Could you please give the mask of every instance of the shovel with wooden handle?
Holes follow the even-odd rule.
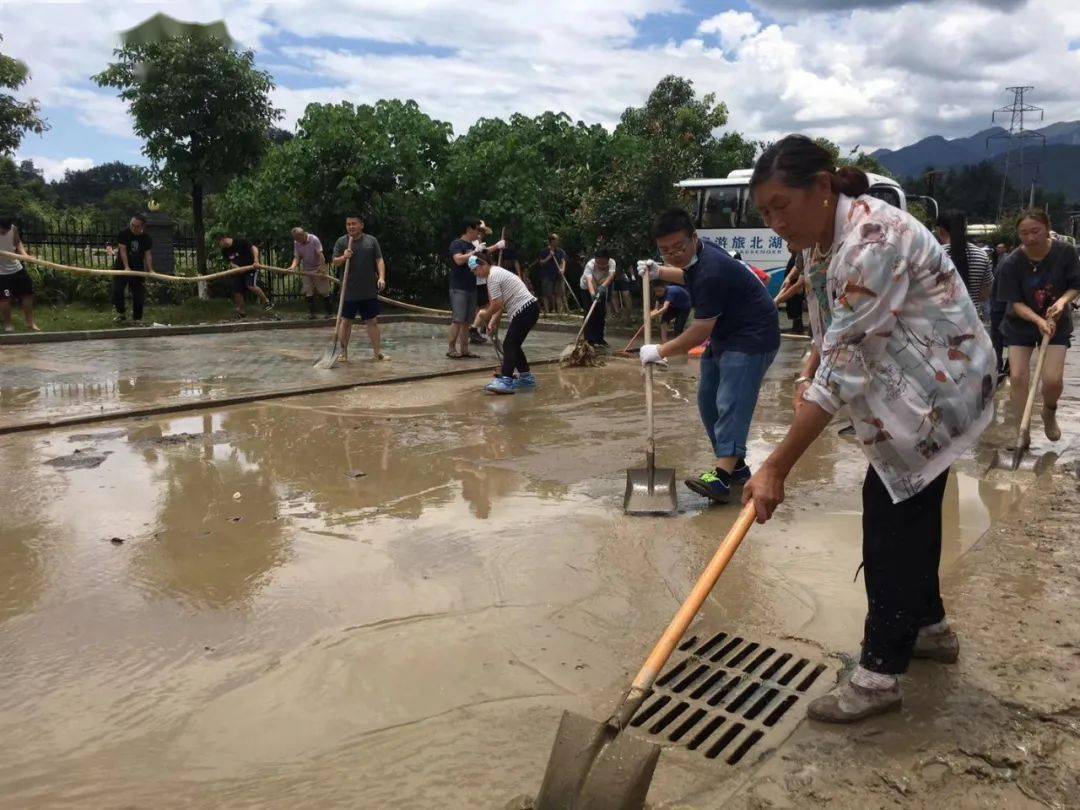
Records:
[[[652,381],[653,377],[653,363],[644,367],[647,424],[646,439],[646,468],[628,469],[626,475],[626,487],[624,495],[624,511],[628,514],[667,514],[677,512],[678,504],[674,468],[656,468],[655,463],[655,449]],[[643,277],[644,339],[646,344],[651,343],[652,331],[650,313],[650,281],[647,273]]]
[[[1036,394],[1041,381],[1044,362],[1051,335],[1044,334],[1040,346],[1034,374],[1031,379],[1025,405],[1018,429],[1015,443],[1010,460],[1006,462],[1006,457],[999,451],[996,455],[991,468],[1002,468],[1017,471],[1020,466],[1022,458],[1030,443],[1030,426]]]
[[[315,362],[314,367],[320,369],[332,369],[341,357],[340,334],[340,327],[341,323],[351,257],[345,261],[339,296],[339,300],[333,340],[330,348]],[[353,244],[353,237],[349,236],[347,249],[351,251]]]
[[[612,715],[606,722],[599,722],[568,711],[563,714],[535,806],[536,810],[639,810],[643,807],[660,753],[660,747],[626,731],[636,712],[649,695],[660,672],[756,519],[756,508],[751,500],[742,510],[706,568],[666,629]]]

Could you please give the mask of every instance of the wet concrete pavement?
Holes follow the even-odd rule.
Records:
[[[330,345],[333,333],[326,325],[305,329],[85,341],[60,344],[0,346],[0,428],[42,420],[62,419],[87,413],[121,414],[150,406],[190,403],[279,390],[355,382],[387,381],[402,376],[493,367],[497,361],[491,346],[473,347],[480,359],[450,359],[445,356],[447,327],[423,322],[383,323],[384,351],[392,359],[385,363],[371,363],[371,350],[363,327],[354,326],[350,356],[352,363],[329,370],[313,369],[313,364]],[[535,360],[552,359],[574,338],[563,333],[535,331],[526,345]]]
[[[498,399],[481,393],[484,373],[152,418],[6,437],[0,445],[5,504],[0,575],[0,803],[22,807],[149,806],[488,807],[537,788],[562,709],[600,717],[609,709],[734,519],[736,507],[710,508],[683,488],[680,513],[672,518],[626,518],[620,511],[625,468],[642,463],[642,380],[634,362],[615,360],[604,369],[540,370],[537,392]],[[832,427],[795,471],[777,519],[753,530],[703,610],[702,624],[810,655],[857,648],[864,607],[861,580],[852,582],[859,558],[859,487],[866,465],[855,443]],[[988,448],[959,466],[946,496],[944,567],[946,571],[1022,493],[1014,479],[984,474]],[[675,466],[681,478],[711,462],[693,404],[696,367],[690,363],[657,376],[658,463]],[[747,779],[747,770],[672,748],[661,759],[650,801],[658,806],[713,806]],[[783,435],[803,344],[786,343],[765,383],[751,440],[752,465]],[[1078,377],[1072,365],[1062,423],[1075,436]]]

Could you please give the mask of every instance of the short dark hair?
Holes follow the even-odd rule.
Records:
[[[482,221],[479,217],[471,216],[469,217],[465,217],[462,222],[462,231],[479,228]]]
[[[595,258],[599,258],[610,259],[611,255],[609,248],[601,247],[595,251],[594,256]]]
[[[491,265],[492,263],[489,252],[485,250],[486,251],[478,251],[473,254],[478,261],[485,264]]]
[[[775,176],[785,187],[804,189],[812,187],[818,176],[823,172],[829,175],[832,191],[855,198],[866,193],[869,188],[869,179],[864,171],[853,166],[844,166],[837,170],[832,153],[822,145],[804,135],[791,134],[770,145],[756,161],[749,185],[751,192],[758,186]]]
[[[361,222],[364,222],[364,218],[362,214],[355,212],[346,215],[346,221],[350,219],[355,219]]]
[[[7,230],[14,226],[14,220],[12,216],[6,215],[0,215],[0,228]]]
[[[132,216],[132,218],[141,222],[145,225],[147,222],[147,217],[143,214],[137,213]]]
[[[661,212],[654,220],[651,230],[653,239],[657,239],[680,232],[685,232],[692,235],[696,232],[692,219],[685,209],[674,207]]]
[[[651,285],[654,290],[658,290],[662,288],[668,288],[668,281],[659,277],[658,279],[654,280]]]

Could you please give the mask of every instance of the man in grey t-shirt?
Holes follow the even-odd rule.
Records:
[[[358,316],[365,326],[372,344],[374,361],[390,359],[381,352],[381,336],[378,321],[380,310],[378,295],[385,287],[385,264],[377,238],[365,233],[362,217],[358,215],[351,215],[346,218],[346,233],[335,242],[332,263],[334,267],[344,267],[348,262],[348,276],[343,293],[344,301],[341,320],[338,326],[340,344],[342,348],[341,360],[346,362],[353,321]]]

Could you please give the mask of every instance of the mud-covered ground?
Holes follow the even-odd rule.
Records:
[[[643,464],[641,376],[633,360],[614,360],[604,369],[540,369],[538,391],[501,399],[481,392],[487,372],[5,436],[0,443],[0,684],[0,807],[498,807],[538,786],[562,710],[604,717],[734,519],[738,507],[712,508],[680,487],[680,513],[669,518],[630,518],[621,513],[625,470]],[[1002,415],[977,451],[957,465],[946,495],[942,568],[946,600],[964,646],[957,666],[913,665],[903,712],[844,730],[799,723],[807,695],[771,731],[761,724],[778,700],[756,691],[741,709],[763,702],[758,720],[734,717],[696,751],[666,746],[649,797],[654,807],[981,807],[1068,807],[1078,793],[1078,683],[1076,438],[1080,424],[1077,366],[1071,364],[1061,443],[1033,437],[1041,474],[986,472],[994,447],[1008,440]],[[703,609],[693,632],[757,645],[741,667],[767,649],[826,667],[815,689],[828,686],[856,651],[865,604],[859,578],[859,489],[866,463],[837,421],[796,469],[776,520],[753,529]],[[696,366],[691,362],[657,375],[657,461],[685,478],[711,462],[695,411]],[[766,378],[750,443],[752,465],[783,435],[803,343],[789,341]],[[703,755],[736,722],[765,732],[736,764]],[[160,376],[132,383],[127,399],[176,396],[163,355]],[[177,365],[209,381],[223,361],[188,349]],[[400,332],[398,352],[416,340],[433,353],[431,335]],[[73,374],[93,377],[102,360],[89,357]],[[20,390],[42,385],[35,370]],[[123,350],[145,359],[151,346]],[[84,406],[104,405],[92,389]]]
[[[730,806],[736,808],[872,807],[1065,808],[1080,806],[1080,621],[1080,483],[1074,474],[1047,477],[1018,498],[996,526],[953,569],[943,582],[946,605],[961,636],[961,659],[955,666],[915,661],[906,682],[904,713],[845,730],[806,722],[756,773]]]

